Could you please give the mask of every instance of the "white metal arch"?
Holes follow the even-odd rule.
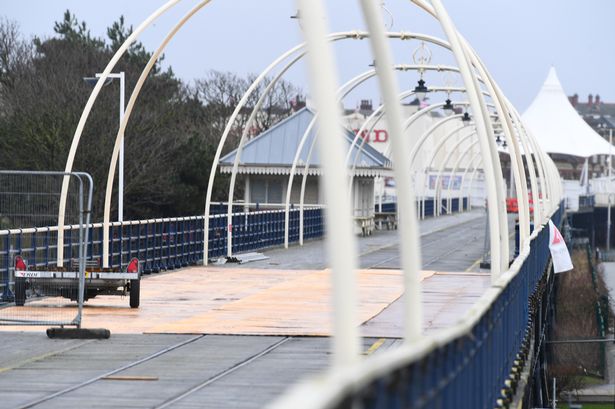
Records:
[[[323,169],[329,177],[324,178],[324,194],[327,205],[327,217],[330,228],[326,237],[327,248],[332,267],[334,316],[333,363],[337,366],[344,366],[352,363],[357,359],[359,350],[358,330],[355,324],[354,309],[356,302],[356,292],[354,274],[356,259],[355,239],[352,233],[352,223],[348,212],[349,204],[345,195],[337,195],[338,190],[344,190],[344,167],[339,159],[343,154],[342,138],[330,138],[328,146],[321,142],[322,160]],[[320,1],[306,0],[298,0],[301,18],[305,20],[304,29],[308,53],[309,78],[315,101],[320,111],[320,129],[328,135],[338,135],[340,130],[339,125],[340,117],[335,97],[336,82],[334,74],[335,70],[332,54],[326,39],[326,31],[324,23],[324,12]]]
[[[227,207],[227,220],[229,220],[229,227],[227,230],[227,256],[232,255],[232,230],[230,227],[230,220],[232,216],[233,194],[236,175],[243,145],[245,142],[246,133],[252,120],[249,120],[242,135],[235,159],[231,179],[231,186],[229,190],[229,199]],[[445,42],[435,37],[422,34],[412,33],[385,33],[385,36],[392,38],[400,38],[401,40],[413,38],[420,39],[447,49],[451,47]],[[289,198],[290,194],[288,191],[285,207],[285,238],[284,243],[286,248],[288,247],[289,211]],[[459,71],[457,67],[452,67],[439,65],[433,66],[426,65],[419,67],[424,70],[451,71]],[[334,34],[330,36],[330,41],[340,40],[346,38],[361,39],[369,36],[365,33],[352,32],[352,37],[345,36],[339,37]],[[209,212],[206,206],[205,219],[205,230],[207,237],[207,242],[206,246],[208,247],[208,226]],[[210,181],[215,177],[217,165],[217,161],[215,159],[210,174]],[[302,57],[304,52],[283,68],[282,73]],[[403,65],[402,70],[417,69],[418,66]],[[207,264],[207,257],[208,249],[204,250],[204,263]],[[211,195],[208,187],[208,192],[206,202],[210,201]],[[271,83],[277,82],[281,76],[280,73]],[[239,111],[244,105],[240,102],[236,110]],[[352,152],[355,142],[350,147],[348,155]],[[229,123],[234,122],[234,116],[230,116]],[[371,77],[368,71],[365,75],[364,79]],[[226,139],[224,134],[220,143],[221,145]],[[292,185],[290,181],[287,190],[292,189]],[[291,170],[290,180],[292,181],[294,175]],[[356,157],[355,162],[352,172],[354,172],[356,167]],[[261,98],[264,98],[267,93],[266,89]],[[300,222],[300,233],[302,230],[302,222]],[[261,104],[257,103],[256,112]],[[300,236],[300,243],[304,242]],[[255,112],[253,112],[250,118],[252,118]],[[359,151],[362,152],[362,145]],[[304,214],[301,210],[300,214]]]
[[[435,188],[436,190],[434,195],[435,203],[437,207],[436,215],[440,216],[441,212],[441,189],[440,182],[444,171],[453,153],[458,146],[463,142],[472,137],[476,135],[476,131],[474,130],[469,134],[459,140],[453,149],[449,151],[445,159],[441,162],[440,167],[437,173],[436,180]],[[449,179],[449,186],[452,179],[452,173]],[[432,163],[435,156],[435,154],[432,158]],[[450,213],[450,209],[448,212]]]
[[[111,72],[121,57],[133,42],[136,41],[143,31],[158,18],[178,3],[181,0],[170,0],[154,12],[136,28],[134,32],[129,36],[116,52],[103,71],[92,91],[80,118],[70,148],[65,168],[66,173],[71,172],[78,145],[84,128],[94,103],[98,96],[103,85]],[[69,177],[64,177],[61,191],[58,218],[58,227],[57,266],[62,267],[64,262],[63,255],[64,227],[66,203],[69,181]]]
[[[366,130],[369,135],[385,114],[384,105],[381,105],[367,118],[357,132],[350,148],[356,146],[357,141],[362,140],[356,157],[355,155],[354,163],[356,163],[356,159],[358,155],[363,149],[367,139],[360,137]],[[421,109],[411,115],[404,124],[403,129],[405,130],[414,122],[424,115],[445,105],[445,103],[437,103]],[[429,90],[437,93],[437,91],[452,92],[465,92],[465,88],[449,87],[434,87]],[[405,91],[400,94],[399,98],[402,100],[410,96],[414,95],[414,91]],[[385,157],[390,157],[390,147],[383,153]],[[350,159],[350,154],[353,150],[349,150],[346,159],[347,164]],[[454,102],[453,105],[459,102]],[[369,124],[369,130],[367,127]]]
[[[473,168],[470,178],[468,186],[467,195],[469,199],[467,200],[469,201],[468,206],[470,206],[470,204],[472,197],[472,190],[475,177],[477,173],[483,164],[484,162],[483,158],[479,155],[476,155],[474,159],[472,160],[476,162],[476,163]],[[470,166],[466,171],[470,169]],[[463,176],[465,179],[465,174]],[[483,172],[484,174],[484,170],[483,168]]]
[[[452,199],[451,188],[453,176],[458,173],[458,169],[468,153],[475,147],[476,147],[479,141],[475,141],[466,147],[466,148],[460,155],[457,159],[452,169],[451,178],[449,178],[449,182],[447,186],[448,197],[447,204],[447,209],[452,209]],[[459,200],[459,207],[460,211],[463,211],[463,202],[461,197]],[[461,191],[464,181],[462,177],[460,189]]]
[[[360,0],[371,34],[370,39],[376,59],[380,83],[391,122],[391,139],[396,145],[393,152],[396,177],[400,184],[399,199],[401,230],[402,262],[406,287],[407,315],[405,322],[406,340],[417,340],[420,336],[420,294],[418,290],[418,267],[420,258],[413,193],[409,181],[409,168],[406,163],[403,133],[401,126],[401,114],[396,98],[397,85],[392,71],[392,65],[388,47],[383,30],[380,12],[376,3],[369,0]],[[347,212],[348,204],[335,193],[344,185],[343,171],[346,167],[338,166],[344,151],[334,144],[324,149],[323,166],[328,176],[325,180],[325,194],[329,221],[332,231],[327,239],[333,267],[335,314],[334,360],[337,367],[355,362],[358,351],[358,336],[352,311],[356,296],[352,274],[355,257]],[[339,113],[335,104],[335,72],[324,25],[325,14],[320,0],[298,0],[305,31],[311,82],[319,109],[322,113],[322,130],[328,134],[335,134],[339,119]],[[432,0],[434,13],[451,41],[452,51],[460,63],[460,69],[467,87],[473,114],[478,124],[477,136],[481,150],[479,162],[485,162],[486,179],[495,178],[487,187],[490,203],[498,204],[498,158],[493,150],[493,131],[487,117],[488,113],[478,85],[476,73],[470,68],[477,65],[471,61],[474,54],[452,24],[439,0]],[[548,212],[556,207],[554,200],[561,189],[553,171],[553,163],[537,144],[535,139],[524,131],[519,120],[519,140],[526,138],[529,150],[525,151],[529,158],[533,155],[544,201],[539,205],[546,218]],[[71,145],[72,159],[66,165],[71,168],[82,131],[92,106],[104,82],[117,61],[112,59],[90,96]],[[500,215],[491,212],[489,216],[490,226],[497,225],[498,231],[491,229],[492,237],[497,234],[500,240],[503,232]],[[505,255],[502,251],[500,257],[492,256],[492,266],[502,269]],[[167,3],[159,9],[160,14],[180,1],[174,0]],[[119,58],[131,42],[127,41],[113,58]],[[62,220],[59,237],[63,237],[64,209],[61,205]],[[59,246],[58,265],[62,265],[62,253]],[[138,27],[137,33],[148,26],[151,22]],[[137,35],[128,37],[130,41],[135,41]],[[492,254],[498,249],[492,243]],[[426,4],[421,0],[413,0],[418,4]],[[519,114],[511,109],[511,116]],[[206,263],[207,251],[203,254]],[[478,165],[473,172],[472,181]]]
[[[301,138],[299,146],[292,163],[287,189],[285,204],[285,238],[284,242],[285,248],[288,248],[289,236],[289,221],[290,199],[296,166],[305,141],[311,131],[316,120],[316,115],[310,123]],[[338,92],[338,97],[340,101],[357,86],[368,79],[374,76],[376,72],[372,69],[358,75],[343,85]],[[306,170],[303,174],[302,186],[300,194],[300,237],[299,244],[303,245],[303,219],[302,221],[305,186],[305,181],[310,163],[311,153],[305,165]],[[356,169],[357,160],[363,148],[364,140],[355,157],[352,168],[350,171],[349,192],[350,193]],[[400,70],[404,71],[409,70],[418,69],[418,66],[412,65],[400,64],[393,67],[396,70]],[[439,66],[430,66],[426,69],[456,71],[455,67]],[[346,154],[346,163],[347,163],[357,140],[357,135],[355,137]],[[312,142],[311,151],[315,143],[315,138]],[[407,95],[413,95],[412,91]],[[444,88],[443,89],[448,90],[451,88]],[[360,136],[360,131],[356,134]],[[379,110],[384,106],[380,106]]]
[[[368,28],[371,34],[370,40],[383,100],[388,113],[391,142],[395,149],[393,155],[393,164],[395,177],[399,184],[398,193],[398,203],[399,231],[401,242],[400,249],[401,263],[404,276],[405,321],[404,325],[406,342],[416,341],[422,335],[422,310],[420,286],[421,253],[419,245],[418,222],[416,217],[415,200],[414,193],[411,187],[411,177],[409,168],[406,164],[407,141],[403,137],[401,108],[397,98],[399,91],[392,67],[392,60],[388,44],[385,38],[379,6],[371,0],[361,0],[361,4]]]
[[[500,167],[496,166],[499,162],[494,140],[490,141],[493,137],[493,132],[485,115],[486,108],[482,99],[479,94],[475,74],[472,70],[466,53],[459,38],[456,28],[439,0],[432,0],[431,2],[440,24],[451,45],[452,50],[460,70],[465,85],[468,90],[468,96],[477,128],[481,152],[486,160],[485,167],[485,177],[487,188],[489,206],[488,207],[490,235],[491,261],[491,271],[492,283],[498,279],[502,271],[508,268],[508,246],[504,247],[501,242],[508,239],[508,224],[502,222],[507,220],[503,207],[505,203],[502,193],[501,187],[503,183]]]
[[[429,131],[424,132],[421,136],[413,146],[409,156],[409,161],[411,165],[415,162],[416,155],[419,153],[423,145],[432,134],[433,136],[433,131],[427,130]],[[439,142],[434,152],[437,152],[444,142],[453,135],[458,132],[466,128],[463,124],[456,128],[455,128],[443,137]],[[425,219],[425,194],[421,194],[420,201],[420,209],[421,219]],[[424,170],[425,172],[430,168],[433,156],[431,160],[427,165]],[[461,117],[461,115],[457,115],[457,117]],[[420,191],[424,191],[424,185],[422,190]]]
[[[221,138],[212,163],[206,196],[206,201],[204,223],[204,240],[205,244],[203,254],[203,262],[206,266],[208,262],[209,238],[209,220],[211,196],[213,189],[213,185],[222,149],[231,127],[240,111],[243,107],[248,97],[271,70],[289,56],[305,47],[305,44],[300,44],[285,53],[271,64],[255,79],[239,102],[229,120]],[[427,41],[446,47],[447,43],[435,37],[422,34],[401,32],[399,33],[386,33],[387,38],[399,38],[400,40],[419,39]],[[370,35],[365,32],[351,31],[353,32],[337,33],[329,34],[326,38],[331,42],[346,39],[364,39]],[[227,238],[231,240],[228,244],[227,252],[232,251],[232,230],[229,225],[227,233]],[[227,210],[227,216],[230,211]],[[228,221],[230,226],[230,219]]]
[[[434,149],[430,158],[427,162],[427,166],[424,168],[424,172],[427,173],[432,166],[434,161],[440,150],[444,145],[448,138],[454,134],[460,132],[464,130],[469,130],[472,132],[468,135],[476,135],[476,130],[473,128],[469,128],[463,125],[457,129],[445,138],[441,139]],[[425,194],[421,198],[421,217],[425,219]],[[434,194],[434,217],[439,215],[440,213],[436,207],[439,206]],[[437,173],[436,186],[439,182],[440,176],[441,171]],[[449,153],[453,152],[457,148],[457,144]],[[427,178],[424,178],[424,184],[427,183]],[[465,140],[465,137],[460,140],[462,141]],[[417,151],[415,155],[419,152]],[[437,187],[436,190],[437,193]]]
[[[183,17],[179,21],[167,35],[163,41],[152,55],[142,72],[132,92],[117,133],[109,167],[105,195],[103,218],[103,240],[102,245],[103,249],[103,253],[102,257],[103,267],[109,267],[109,232],[110,216],[113,184],[119,153],[124,137],[126,127],[143,85],[149,74],[162,53],[170,42],[187,21],[212,0],[203,0],[195,6]]]

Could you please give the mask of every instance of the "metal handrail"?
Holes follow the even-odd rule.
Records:
[[[533,263],[531,248],[541,243],[545,248],[533,249],[537,252],[543,252],[543,265],[539,271],[534,271],[533,281],[537,283],[544,273],[548,265],[548,251],[549,229],[543,225],[533,230],[528,244],[521,250],[519,255],[510,266],[464,315],[457,324],[450,328],[444,329],[411,343],[404,343],[399,347],[388,350],[348,366],[332,369],[321,376],[296,385],[283,396],[268,407],[272,409],[291,407],[299,409],[316,408],[330,408],[345,407],[341,402],[349,403],[346,398],[368,396],[370,387],[379,380],[384,382],[398,371],[422,360],[429,359],[430,354],[450,347],[459,341],[472,336],[472,332],[511,286],[511,282],[520,275],[521,271],[525,268],[527,274],[531,274],[529,263]],[[550,217],[555,223],[561,220],[563,212],[563,201],[559,208],[551,213]],[[464,404],[459,403],[459,407],[473,407]],[[494,399],[490,406],[496,404]],[[530,266],[535,268],[540,266]]]

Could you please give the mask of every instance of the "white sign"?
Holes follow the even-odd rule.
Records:
[[[554,272],[557,273],[568,271],[573,269],[573,265],[571,259],[568,249],[560,232],[550,219],[549,222],[549,227],[550,231],[549,240],[549,248],[552,256]]]

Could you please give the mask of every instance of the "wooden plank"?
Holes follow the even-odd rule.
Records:
[[[103,380],[127,381],[158,381],[160,377],[148,376],[131,376],[113,375],[112,375],[101,378]]]

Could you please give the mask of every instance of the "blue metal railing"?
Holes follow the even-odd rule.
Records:
[[[411,407],[416,408],[463,408],[472,409],[498,407],[496,401],[502,398],[501,393],[522,348],[529,340],[533,308],[532,301],[540,292],[541,283],[547,272],[550,258],[549,247],[549,228],[542,228],[530,242],[530,252],[520,264],[518,271],[510,277],[508,282],[490,290],[485,295],[488,305],[466,330],[461,330],[423,344],[423,352],[415,352],[415,358],[405,358],[407,351],[400,351],[398,355],[388,357],[380,368],[374,365],[369,366],[369,375],[361,379],[357,378],[356,384],[340,386],[339,395],[329,391],[329,395],[336,398],[327,401],[331,408],[361,407],[366,409]],[[560,226],[563,210],[563,205],[551,216],[554,223]]]
[[[594,193],[589,195],[579,195],[579,208],[594,207],[595,205],[595,197]]]
[[[115,268],[124,268],[134,256],[141,261],[144,274],[151,273],[193,265],[201,261],[203,256],[203,236],[204,216],[117,222],[110,224],[109,245],[109,266]],[[4,287],[6,298],[14,254],[20,254],[30,266],[43,267],[55,267],[57,257],[57,227],[49,227],[4,231],[0,231],[0,286]],[[233,253],[262,249],[284,243],[284,210],[266,210],[262,211],[234,213],[232,217]],[[227,255],[227,232],[228,226],[226,214],[210,215],[209,234],[209,258]],[[324,231],[322,208],[309,208],[304,211],[304,240],[321,237]],[[101,265],[103,232],[102,223],[90,225],[90,232],[86,246],[88,259],[98,261]],[[65,230],[64,253],[67,265],[71,260],[77,258],[78,238],[78,226],[67,226]],[[290,209],[289,239],[290,243],[299,241],[300,210]]]
[[[432,196],[424,199],[425,212],[424,213],[426,217],[430,217],[434,216],[434,212],[435,206],[434,204],[435,200]],[[396,202],[389,202],[387,203],[382,203],[382,212],[387,213],[392,213],[396,212]],[[460,211],[459,204],[459,198],[458,197],[454,198],[451,198],[451,208],[450,213],[459,212]],[[442,214],[449,213],[447,208],[448,204],[448,199],[444,198],[441,200],[441,204]],[[463,209],[467,209],[468,200],[467,196],[462,198],[463,205]],[[417,199],[417,211],[421,214],[421,207],[423,202]],[[375,211],[378,212],[380,211],[380,205],[376,203],[375,207]]]

